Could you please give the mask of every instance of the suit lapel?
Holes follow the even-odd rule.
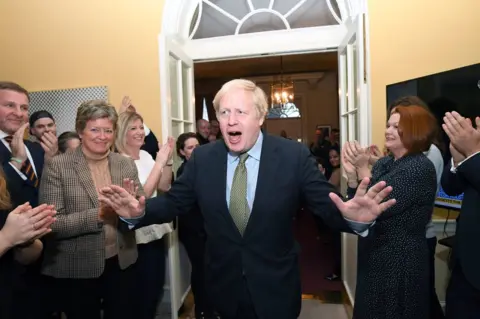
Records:
[[[75,150],[74,156],[75,168],[81,184],[85,190],[88,194],[91,200],[95,207],[99,207],[98,196],[91,174],[87,161],[81,150],[81,146]]]
[[[255,223],[259,220],[262,208],[262,200],[267,198],[272,189],[272,185],[274,185],[275,177],[276,175],[281,174],[278,170],[279,158],[277,154],[275,143],[267,133],[263,132],[264,136],[260,160],[254,200],[249,220],[244,234],[244,238],[246,237]]]

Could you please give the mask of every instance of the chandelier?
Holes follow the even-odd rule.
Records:
[[[280,57],[281,69],[280,79],[277,81],[274,80],[271,86],[271,108],[278,107],[283,107],[289,103],[293,103],[294,99],[294,84],[292,80],[284,78],[283,73],[283,59],[284,58]]]

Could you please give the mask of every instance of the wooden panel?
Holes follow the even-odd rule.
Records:
[[[196,81],[203,79],[222,78],[230,78],[249,77],[267,75],[278,75],[281,69],[280,55],[273,57],[243,59],[223,61],[199,63],[195,63],[194,68]],[[331,52],[327,53],[302,54],[294,55],[289,55],[283,56],[283,71],[285,74],[292,73],[317,72],[328,71],[336,71],[338,67],[337,62],[337,52]]]

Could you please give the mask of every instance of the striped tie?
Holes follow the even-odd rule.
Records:
[[[245,163],[249,155],[246,153],[244,153],[239,156],[239,163],[235,171],[234,175],[231,189],[229,210],[233,220],[239,231],[242,236],[243,236],[245,230],[249,219],[250,211],[248,204],[247,197],[247,171]]]
[[[27,178],[32,184],[35,188],[37,188],[39,183],[38,177],[37,177],[30,161],[27,157],[20,170]],[[12,140],[13,140],[13,136],[7,136],[4,138],[7,143],[11,146]]]

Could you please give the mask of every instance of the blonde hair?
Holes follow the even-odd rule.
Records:
[[[213,101],[213,107],[218,114],[220,106],[220,102],[225,95],[234,90],[242,90],[252,93],[253,102],[257,112],[259,118],[265,117],[268,111],[268,100],[266,95],[264,91],[252,81],[244,79],[234,79],[224,84],[220,90],[217,93]]]
[[[7,184],[4,172],[2,168],[0,166],[0,210],[6,210],[11,208],[11,204],[10,195],[7,188]]]
[[[119,115],[117,123],[117,127],[115,145],[118,153],[126,153],[126,137],[129,125],[134,121],[139,120],[143,123],[143,119],[141,115],[135,112],[124,112]]]

